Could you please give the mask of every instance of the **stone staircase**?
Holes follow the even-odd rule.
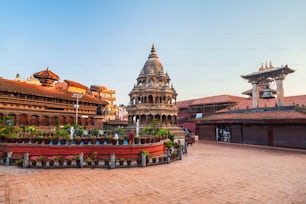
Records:
[[[167,127],[170,133],[174,134],[175,138],[175,139],[184,140],[185,138],[185,133],[183,129],[180,127],[174,126],[172,127]]]

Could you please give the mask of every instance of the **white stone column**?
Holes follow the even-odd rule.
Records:
[[[276,89],[277,95],[277,106],[283,106],[284,104],[284,93],[283,82],[283,78],[277,78],[276,81],[277,91]]]
[[[259,94],[258,87],[256,82],[252,82],[252,108],[258,108],[258,104]]]

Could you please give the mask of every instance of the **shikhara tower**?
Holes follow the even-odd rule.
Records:
[[[178,110],[176,104],[176,100],[177,94],[175,90],[171,84],[170,86],[170,78],[166,72],[164,72],[163,66],[158,56],[153,43],[152,47],[151,52],[140,73],[137,78],[137,84],[133,88],[129,94],[130,98],[130,103],[127,109],[128,111],[128,122],[130,127],[136,125],[136,121],[140,121],[139,122],[140,127],[144,127],[151,124],[154,118],[157,122],[157,125],[161,127],[175,127],[177,124],[177,118]]]

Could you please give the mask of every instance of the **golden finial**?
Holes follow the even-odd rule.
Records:
[[[155,48],[154,43],[152,44],[151,53],[148,58],[158,58]]]
[[[270,59],[270,63],[269,68],[273,68],[272,61]]]
[[[154,43],[152,45],[151,52],[156,52],[155,48]]]
[[[263,63],[261,63],[261,67],[259,68],[259,72],[263,71],[264,67],[263,68]]]

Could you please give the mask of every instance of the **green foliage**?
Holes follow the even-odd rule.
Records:
[[[32,134],[36,132],[36,130],[35,126],[29,126],[25,128],[26,131],[30,131]]]
[[[126,135],[126,130],[124,129],[126,128],[120,127],[116,128],[115,131],[119,134],[117,135],[122,136]]]
[[[168,133],[168,129],[160,128],[157,133],[158,136],[167,135]]]
[[[173,147],[173,142],[171,141],[165,141],[164,144],[168,149]]]
[[[63,128],[66,130],[70,130],[71,127],[70,124],[65,124]]]
[[[69,134],[66,129],[58,129],[56,134],[61,137],[65,137],[65,138],[69,137]]]
[[[41,161],[45,161],[45,157],[41,155],[41,156],[38,157],[38,160]]]
[[[99,134],[99,129],[98,128],[94,128],[92,131],[92,134],[96,136],[100,135]]]
[[[16,162],[16,164],[20,167],[22,167],[23,163],[23,159],[18,159]]]
[[[143,150],[140,152],[140,156],[141,158],[141,154],[144,153],[145,157],[148,158],[149,156],[149,151],[147,150]]]
[[[61,155],[57,155],[55,159],[58,161],[61,161],[62,160],[62,156]]]
[[[170,133],[168,133],[168,137],[173,143],[174,141],[174,134]]]

